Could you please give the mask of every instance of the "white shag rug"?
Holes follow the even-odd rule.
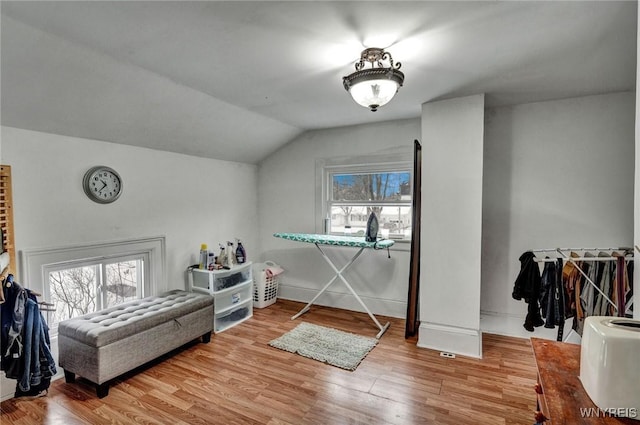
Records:
[[[306,357],[351,371],[355,370],[360,363],[365,357],[378,343],[377,339],[358,335],[334,329],[302,322],[294,329],[269,342],[270,346]]]

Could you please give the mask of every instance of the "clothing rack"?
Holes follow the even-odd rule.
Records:
[[[556,252],[562,256],[561,258],[572,263],[589,284],[593,286],[608,303],[614,307],[617,313],[618,317],[625,317],[625,311],[624,276],[624,268],[629,257],[633,258],[633,252],[632,248],[626,247],[610,247],[606,248],[556,248],[534,249],[529,251],[535,252]],[[597,284],[593,282],[577,263],[577,261],[616,261],[616,287],[617,303],[615,303],[601,290]],[[572,252],[579,251],[605,251],[624,252],[624,255],[612,255],[609,257],[583,257],[585,256],[575,257],[567,256],[564,251],[568,251]],[[536,258],[535,262],[555,262],[558,258],[548,258],[540,259]],[[635,248],[640,252],[640,249],[636,244]]]
[[[39,301],[38,303],[40,311],[50,312],[54,312],[56,311],[54,303],[43,301]],[[2,280],[2,285],[7,287],[11,287],[13,283],[13,275],[10,274]],[[31,292],[34,296],[38,297],[42,297],[42,294],[39,293],[28,288],[24,288]]]
[[[9,274],[3,281],[3,286],[7,287],[11,287],[13,283],[14,279],[13,275]],[[24,288],[24,289],[28,289],[31,293],[37,297],[41,297],[43,295],[39,293],[28,288]]]

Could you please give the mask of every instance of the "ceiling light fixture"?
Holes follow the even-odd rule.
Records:
[[[355,102],[373,111],[389,102],[403,84],[404,78],[404,74],[399,70],[401,63],[394,63],[391,54],[380,48],[368,48],[363,50],[359,61],[355,63],[355,72],[347,76],[343,77],[343,84],[345,89],[349,91]],[[366,62],[370,63],[371,67],[365,69]],[[383,61],[388,61],[388,68],[383,63]]]

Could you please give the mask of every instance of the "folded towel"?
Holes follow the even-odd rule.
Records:
[[[278,266],[272,266],[265,269],[266,276],[270,278],[273,277],[274,277],[284,272],[284,271],[285,270]]]

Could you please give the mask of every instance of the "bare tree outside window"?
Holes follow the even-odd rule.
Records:
[[[332,192],[329,206],[332,216],[332,232],[340,233],[341,229],[350,226],[353,234],[364,235],[367,219],[372,212],[376,214],[379,222],[388,236],[392,236],[399,239],[410,238],[411,210],[410,171],[393,171],[392,172],[370,173],[338,173],[331,175]]]
[[[51,301],[56,307],[55,311],[52,317],[52,322],[49,326],[56,324],[60,321],[85,314],[96,310],[97,300],[97,292],[96,269],[95,265],[87,267],[81,267],[62,270],[50,273],[49,277],[50,281],[50,293]]]
[[[100,263],[54,271],[49,273],[49,284],[50,300],[55,306],[55,312],[48,318],[50,327],[55,327],[60,321],[76,317],[141,297],[140,288],[142,280],[142,260],[123,261],[104,264]],[[103,266],[105,271],[104,275],[100,272]]]

